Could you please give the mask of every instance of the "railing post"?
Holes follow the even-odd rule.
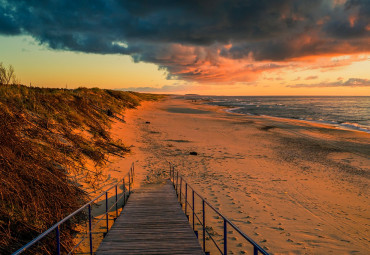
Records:
[[[117,184],[115,187],[115,199],[116,205],[115,203],[116,211],[116,218],[118,218],[118,197]]]
[[[90,255],[94,254],[93,253],[93,249],[92,236],[92,219],[91,210],[91,206],[89,203],[88,207],[89,221],[89,241],[90,251]]]
[[[130,195],[131,191],[131,170],[129,173],[129,190],[128,197]]]
[[[202,232],[203,236],[203,249],[204,253],[206,251],[205,232],[206,229],[205,224],[205,203],[204,199],[202,199],[202,203],[203,219],[203,234]]]
[[[123,202],[122,209],[125,205],[126,203],[126,193],[125,190],[126,192],[125,184],[125,180],[123,177]]]
[[[172,175],[173,181],[175,184],[175,167],[176,166],[172,165]]]
[[[53,254],[61,254],[62,249],[64,253],[65,247],[61,243],[61,239],[65,238],[62,236],[64,228],[60,226],[72,217],[81,212],[86,212],[86,207],[88,207],[88,232],[84,234],[83,240],[73,247],[72,251],[80,245],[82,241],[88,238],[89,240],[89,252],[86,248],[86,252],[92,255],[93,253],[93,243],[92,232],[94,220],[92,213],[92,207],[91,203],[99,198],[99,203],[104,203],[101,200],[101,196],[104,195],[104,191],[103,193],[89,202],[88,204],[81,207],[54,225],[45,232],[41,234],[37,237],[13,253],[15,254],[19,254],[25,251],[45,237],[55,231],[55,241],[52,240],[56,246]],[[115,195],[116,217],[118,217],[118,201],[119,203],[118,192],[119,184],[117,183],[109,187],[105,192],[105,203],[106,229],[108,234],[109,228],[109,222],[108,191],[115,188]],[[129,181],[129,192],[131,192],[131,186],[134,181],[134,164],[132,164],[132,167],[128,173]],[[126,203],[126,192],[125,181],[126,176],[122,179],[123,191],[123,197],[124,199],[122,208]],[[104,214],[101,219],[104,223]],[[51,238],[54,239],[54,237]]]
[[[258,248],[255,246],[254,245],[253,255],[258,255]]]
[[[108,213],[108,193],[106,190],[106,224],[107,234],[109,230]]]
[[[186,181],[185,184],[185,215],[188,216],[187,213],[187,192],[188,186]]]
[[[193,229],[194,231],[195,229],[195,209],[194,194],[194,190],[192,190],[192,202],[193,214],[192,218],[193,216],[193,223],[192,221]]]
[[[172,177],[172,181],[174,184],[174,166],[171,165]]]
[[[181,207],[182,207],[182,175],[180,178],[180,188],[179,195]]]
[[[227,255],[227,222],[225,218],[223,218],[224,222],[224,255]]]
[[[57,245],[56,249],[57,247],[56,254],[58,255],[62,254],[61,253],[60,236],[60,233],[59,224],[56,228],[56,241]]]
[[[171,164],[169,161],[169,175],[171,182],[172,180],[172,171]]]
[[[178,172],[176,172],[176,193],[178,196]]]

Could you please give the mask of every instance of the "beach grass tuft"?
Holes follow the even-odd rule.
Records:
[[[97,166],[104,166],[110,154],[123,157],[129,150],[122,141],[113,139],[110,135],[109,129],[112,122],[106,111],[119,115],[126,108],[136,108],[142,100],[154,100],[160,97],[153,95],[93,88],[80,88],[71,90],[30,87],[19,85],[0,85],[0,238],[0,254],[9,254],[17,249],[78,208],[88,200],[88,195],[70,176],[83,176],[92,183],[100,176],[100,172],[88,170],[86,166],[87,162],[92,162]],[[62,250],[66,252],[73,244],[74,227],[72,223],[70,228],[62,232]],[[48,254],[54,246],[54,240],[46,238],[37,248],[37,253],[43,253]]]

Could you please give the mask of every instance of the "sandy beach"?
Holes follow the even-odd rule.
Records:
[[[302,121],[267,117],[232,114],[221,108],[179,98],[171,97],[160,102],[145,102],[136,110],[128,110],[124,113],[126,123],[117,122],[113,124],[112,135],[124,141],[126,145],[131,147],[131,153],[123,159],[114,159],[108,166],[110,176],[117,177],[127,172],[131,163],[135,163],[137,186],[153,182],[161,182],[168,177],[168,162],[172,162],[188,181],[216,207],[253,239],[272,254],[370,254],[370,240],[369,236],[370,224],[369,182],[370,172],[370,134]],[[193,151],[198,155],[189,155]]]

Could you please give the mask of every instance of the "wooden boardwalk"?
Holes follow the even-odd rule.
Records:
[[[137,190],[130,196],[129,200],[122,213],[117,219],[114,225],[104,239],[97,251],[96,255],[111,254],[194,254],[204,254],[200,245],[186,217],[181,208],[176,196],[174,188],[168,181],[166,184],[155,184],[144,187]]]

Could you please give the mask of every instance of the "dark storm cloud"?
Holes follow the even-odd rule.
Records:
[[[11,10],[8,10],[7,6],[3,5],[0,5],[0,34],[11,35],[15,35],[20,33],[20,28],[16,21],[14,20],[14,16]]]
[[[328,34],[334,37],[347,39],[352,38],[369,37],[370,23],[370,0],[349,0],[345,3],[344,8],[336,8],[334,12],[332,12],[330,20],[325,24],[324,29]]]
[[[370,0],[349,0],[344,4],[335,5],[332,0],[203,0],[174,1],[170,0],[99,0],[95,1],[57,0],[0,0],[0,34],[27,34],[53,49],[58,49],[101,54],[124,54],[132,56],[135,61],[142,61],[155,63],[169,71],[181,76],[183,68],[193,65],[199,66],[206,62],[217,66],[220,57],[231,59],[281,60],[325,53],[350,53],[370,50],[369,42],[370,24]],[[200,73],[195,71],[192,75],[196,76]],[[189,47],[188,51],[182,47]],[[191,54],[193,58],[187,58]]]

